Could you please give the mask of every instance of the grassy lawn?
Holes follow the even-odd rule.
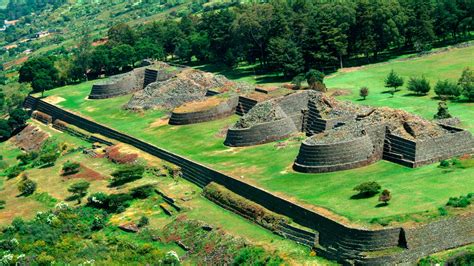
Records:
[[[78,85],[60,88],[49,91],[45,95],[65,98],[58,105],[82,114],[102,123],[171,151],[184,155],[190,158],[300,202],[324,207],[355,222],[367,223],[374,218],[383,218],[411,214],[415,220],[425,211],[436,212],[437,208],[444,205],[449,197],[473,192],[474,182],[474,163],[472,159],[464,162],[465,167],[448,170],[441,169],[434,165],[411,169],[384,161],[359,169],[325,174],[303,174],[294,172],[291,167],[298,152],[300,142],[296,137],[283,141],[282,145],[268,144],[243,148],[228,148],[223,145],[224,137],[220,132],[226,127],[234,123],[239,117],[234,116],[216,121],[186,126],[169,126],[160,119],[165,115],[160,111],[151,111],[141,114],[125,111],[120,108],[132,96],[127,96],[103,100],[85,100],[93,82],[89,82]],[[430,119],[436,110],[437,101],[433,99],[433,94],[421,97],[410,96],[405,88],[392,98],[384,92],[383,79],[392,68],[407,79],[411,75],[425,75],[434,84],[437,79],[447,78],[455,80],[459,77],[463,68],[467,66],[474,68],[474,64],[471,59],[474,51],[474,46],[406,61],[392,61],[364,67],[350,72],[342,70],[326,80],[329,87],[351,90],[352,94],[340,98],[358,102],[358,89],[362,86],[368,86],[371,94],[363,104],[401,108]],[[390,205],[383,208],[376,208],[377,198],[354,200],[350,199],[353,186],[366,181],[377,181],[385,188],[390,190],[393,195]],[[474,133],[474,103],[454,102],[449,104],[451,113],[463,119],[463,126]],[[247,75],[231,77],[241,80],[251,81]]]
[[[339,98],[358,102],[365,105],[380,106],[385,106],[402,109],[422,116],[428,119],[432,119],[437,110],[438,101],[434,92],[434,87],[437,81],[447,79],[456,82],[461,75],[463,68],[468,67],[474,70],[474,46],[466,48],[457,49],[407,61],[401,60],[392,60],[387,63],[383,63],[366,66],[354,71],[345,72],[341,71],[331,76],[326,80],[326,84],[331,88],[349,89],[352,94],[339,97]],[[462,126],[474,133],[474,103],[468,103],[462,100],[448,103],[449,110],[452,115],[460,118],[463,122]],[[431,83],[432,89],[428,95],[424,96],[413,96],[406,88],[406,84],[409,78],[413,76],[421,76],[424,75]],[[401,91],[397,92],[393,98],[389,93],[383,93],[388,90],[384,86],[384,80],[387,75],[392,69],[404,78],[405,83]],[[369,87],[369,97],[364,101],[360,101],[359,94],[359,89],[363,86]]]

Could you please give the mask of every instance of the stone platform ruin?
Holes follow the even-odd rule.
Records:
[[[221,75],[216,75],[187,67],[159,62],[155,62],[151,65],[135,69],[127,73],[115,76],[93,85],[88,99],[105,99],[133,93],[131,100],[123,107],[128,110],[137,111],[155,109],[164,110],[170,113],[169,125],[183,125],[210,121],[227,117],[235,113],[239,103],[239,94],[255,89],[248,84],[231,81]]]
[[[416,167],[432,163],[455,156],[474,153],[474,140],[470,132],[453,126],[432,122],[404,111],[384,107],[379,108],[357,105],[347,102],[339,101],[334,98],[315,91],[303,91],[262,102],[257,104],[234,125],[229,128],[225,142],[227,146],[239,147],[266,143],[282,139],[299,132],[304,132],[309,137],[302,142],[299,153],[293,165],[295,171],[313,173],[328,172],[355,168],[364,166],[383,159],[410,167]]]
[[[126,94],[133,94],[125,109],[136,111],[155,109],[164,110],[170,113],[169,125],[184,125],[221,119],[234,114],[242,115],[240,120],[228,129],[224,144],[233,147],[251,146],[280,140],[299,132],[305,133],[308,137],[302,143],[293,167],[296,171],[311,173],[329,172],[362,167],[383,159],[410,167],[416,167],[432,163],[455,156],[474,153],[474,140],[471,134],[467,131],[446,123],[429,121],[404,111],[383,107],[377,108],[341,101],[317,91],[297,91],[281,88],[257,88],[248,84],[231,81],[221,75],[217,75],[186,67],[171,65],[161,62],[156,62],[151,65],[111,78],[106,83],[94,84],[89,99],[104,99]]]

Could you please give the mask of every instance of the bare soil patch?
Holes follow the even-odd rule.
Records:
[[[61,102],[65,101],[65,99],[61,97],[57,96],[49,96],[44,99],[43,100],[48,103],[53,104],[57,104]]]
[[[226,100],[225,98],[219,97],[213,96],[215,97],[209,97],[204,99],[186,103],[173,110],[173,112],[178,113],[187,113],[208,110],[218,105]]]
[[[154,121],[154,122],[150,124],[150,128],[155,128],[163,126],[168,125],[169,121],[169,118],[160,118]]]
[[[33,125],[27,125],[22,131],[12,138],[12,142],[17,146],[23,150],[28,152],[35,151],[39,150],[42,145],[50,136],[49,134],[43,131],[39,128]]]
[[[80,166],[80,171],[77,173],[72,175],[64,176],[64,179],[68,180],[73,179],[83,179],[89,181],[104,180],[108,178],[106,177],[101,174],[82,164]]]

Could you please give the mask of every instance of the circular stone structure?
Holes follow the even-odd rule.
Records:
[[[111,77],[98,83],[93,85],[90,93],[88,99],[104,99],[111,98],[132,93],[138,90],[143,88],[143,82],[145,70],[144,68],[138,68],[129,72]]]
[[[304,141],[301,145],[300,150],[293,167],[295,171],[310,173],[316,173],[336,171],[349,169],[363,166],[369,164],[371,160],[370,159],[373,153],[374,149],[371,139],[367,134],[350,139],[331,142],[316,140],[310,138]]]
[[[198,123],[210,121],[227,117],[235,113],[236,108],[238,104],[238,96],[224,97],[226,96],[217,95],[216,96],[208,97],[202,100],[187,103],[173,110],[169,122],[170,125],[182,125]]]
[[[270,142],[284,138],[298,131],[293,121],[290,117],[286,117],[279,120],[263,123],[257,124],[252,126],[248,128],[239,128],[233,127],[229,128],[224,144],[227,146],[236,147],[248,146],[262,144]]]

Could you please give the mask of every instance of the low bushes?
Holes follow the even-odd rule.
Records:
[[[426,95],[431,89],[431,87],[429,81],[423,76],[421,77],[411,77],[408,82],[407,88],[408,90],[416,93],[417,94]]]
[[[145,167],[141,165],[125,165],[120,169],[116,171],[111,174],[113,177],[110,181],[110,186],[113,187],[122,185],[136,180],[142,178],[145,170]]]
[[[145,185],[133,188],[130,190],[130,194],[133,198],[140,199],[144,199],[149,197],[154,194],[154,189],[153,185],[149,184]]]
[[[247,242],[243,239],[229,234],[219,229],[207,230],[203,228],[209,225],[197,220],[187,220],[184,216],[180,216],[171,223],[163,228],[163,239],[167,242],[175,242],[182,246],[186,247],[191,258],[195,258],[203,265],[284,265],[284,261],[275,253],[266,251],[262,248]]]
[[[71,162],[67,161],[67,162],[63,164],[62,171],[62,175],[65,176],[75,174],[79,172],[80,168],[80,164],[76,162]]]
[[[34,193],[37,187],[37,183],[31,180],[25,175],[24,175],[22,180],[18,185],[18,189],[20,192],[22,196],[28,196]]]
[[[474,198],[474,193],[470,193],[464,196],[462,195],[459,197],[451,197],[446,204],[448,206],[450,206],[458,208],[464,208],[471,204]]]
[[[358,191],[358,194],[353,196],[353,198],[366,198],[371,197],[379,193],[381,186],[376,182],[366,182],[360,184],[353,189],[354,191]]]
[[[207,198],[211,200],[227,207],[249,218],[260,225],[271,230],[275,230],[278,229],[279,225],[283,223],[289,223],[289,218],[272,212],[255,203],[240,196],[234,193],[222,186],[212,182],[204,188],[203,195]]]
[[[110,213],[120,213],[130,206],[130,202],[133,198],[129,194],[123,193],[107,195],[107,194],[100,192],[90,195],[87,199],[87,206],[105,210]]]

